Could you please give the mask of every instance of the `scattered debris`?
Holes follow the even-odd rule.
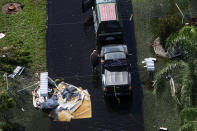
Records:
[[[39,78],[39,73],[35,73],[34,76],[37,78]]]
[[[132,15],[131,13],[129,21],[130,19],[130,22],[133,18],[133,13]]]
[[[3,4],[2,11],[3,13],[10,14],[16,14],[18,12],[22,11],[22,10],[24,6],[24,5],[19,4],[21,3],[8,3],[4,5]]]
[[[8,80],[7,76],[8,78],[7,73],[4,73],[3,77],[4,77],[6,81],[6,85],[7,91],[9,89],[8,84]]]
[[[84,90],[73,85],[63,82],[62,82],[57,86],[55,82],[50,78],[48,76],[48,72],[43,72],[45,73],[41,73],[40,80],[40,85],[34,89],[32,93],[33,97],[33,104],[35,108],[41,109],[50,112],[49,116],[53,118],[57,121],[64,121],[68,122],[72,119],[89,118],[91,118],[91,103],[90,96],[87,90]],[[48,85],[48,81],[49,83],[53,86]]]
[[[172,97],[175,97],[176,90],[174,85],[174,81],[172,77],[171,76],[170,81],[171,93]]]
[[[6,56],[7,55],[2,55],[1,57],[0,55],[1,58],[5,58]]]
[[[176,2],[175,4],[176,6],[182,16],[182,24],[184,24],[184,20],[185,16],[180,8]]]
[[[168,131],[168,129],[163,127],[160,127],[160,131]]]
[[[171,94],[175,101],[180,105],[181,105],[181,104],[177,96],[176,95],[176,91],[173,78],[170,76],[168,76],[168,78],[170,81]]]
[[[0,33],[0,39],[1,39],[6,36],[5,35],[4,33]]]
[[[39,80],[38,82],[33,84],[33,85],[27,87],[19,90],[16,92],[20,92],[24,90],[35,86],[39,84]]]
[[[147,71],[155,71],[154,63],[156,60],[156,58],[145,58],[144,61],[141,62],[146,64],[147,65],[143,66],[147,68]]]
[[[49,77],[48,76],[48,81],[49,83],[57,88],[58,88],[55,82]]]
[[[20,109],[24,112],[25,111],[24,108],[22,108]]]
[[[19,75],[21,75],[22,71],[23,73],[24,67],[18,66],[14,69],[13,73],[8,76],[8,77],[13,78],[18,74]]]
[[[158,57],[168,58],[167,59],[169,58],[168,54],[165,50],[160,43],[160,38],[158,37],[153,43],[152,45],[155,53]]]
[[[179,50],[179,49],[174,47],[169,50],[166,52],[162,45],[160,43],[160,38],[158,37],[154,42],[152,45],[155,53],[158,57],[167,58],[165,59],[170,59],[180,56],[181,54]]]

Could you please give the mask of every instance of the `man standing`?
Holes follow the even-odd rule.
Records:
[[[96,68],[99,63],[99,59],[98,54],[96,50],[93,50],[93,51],[90,56],[90,62],[92,66],[92,70],[93,72],[98,70],[96,69],[98,68]]]

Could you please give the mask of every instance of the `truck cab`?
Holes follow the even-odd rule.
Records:
[[[89,5],[87,1],[86,3],[86,7],[83,8],[93,7],[92,8],[93,12],[93,16],[94,26],[96,37],[97,42],[104,44],[104,43],[115,42],[121,43],[123,40],[122,26],[120,21],[117,4],[117,1],[115,0],[89,0]],[[92,1],[92,3],[90,2]]]
[[[101,72],[102,82],[102,86],[104,93],[105,96],[115,95],[117,96],[121,96],[130,95],[131,93],[132,88],[131,83],[131,70],[130,65],[128,61],[128,55],[127,46],[125,45],[119,45],[116,44],[112,45],[107,45],[102,47],[100,57],[101,55]]]

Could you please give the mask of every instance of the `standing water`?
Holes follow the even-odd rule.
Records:
[[[73,120],[69,123],[55,122],[51,121],[49,126],[49,130],[114,130],[143,131],[144,129],[143,125],[142,106],[142,92],[138,75],[137,67],[136,45],[134,31],[134,26],[133,21],[129,21],[130,14],[132,13],[131,1],[126,0],[120,2],[120,12],[123,20],[125,44],[127,44],[129,51],[133,54],[131,57],[132,71],[132,75],[134,80],[133,87],[133,94],[132,98],[122,98],[119,105],[117,110],[116,101],[112,99],[108,100],[104,99],[102,90],[96,77],[92,75],[91,69],[89,61],[89,56],[92,51],[95,47],[95,38],[93,30],[91,29],[85,31],[83,25],[85,21],[92,13],[90,10],[89,14],[82,14],[81,7],[81,2],[77,0],[68,1],[62,0],[48,0],[48,14],[47,47],[47,66],[50,77],[57,79],[62,79],[66,82],[74,85],[83,87],[83,89],[88,89],[91,96],[92,108],[92,118],[89,119]]]

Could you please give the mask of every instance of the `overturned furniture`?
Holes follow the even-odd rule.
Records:
[[[33,98],[33,103],[34,107],[44,110],[48,110],[50,114],[48,115],[53,118],[55,119],[53,120],[60,121],[64,121],[68,122],[72,119],[90,118],[92,117],[91,104],[90,96],[87,90],[84,90],[73,85],[63,82],[59,83],[57,87],[55,86],[48,86],[47,91],[48,89],[48,94],[45,93],[46,89],[47,88],[41,89],[44,87],[41,87],[42,80],[41,78],[40,85],[32,92]],[[41,93],[41,90],[43,90],[43,93]],[[48,84],[48,79],[47,82]]]

